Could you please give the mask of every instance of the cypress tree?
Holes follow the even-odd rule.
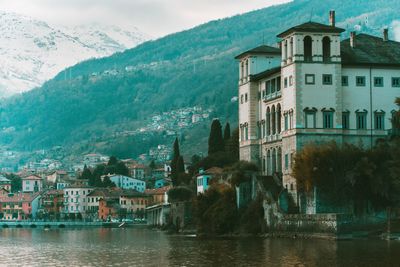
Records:
[[[173,185],[176,186],[178,183],[177,179],[179,174],[178,163],[180,156],[179,142],[177,137],[174,142],[173,149],[173,157],[171,163],[171,177]]]
[[[85,179],[90,180],[92,178],[92,174],[90,170],[91,169],[88,169],[86,165],[85,163],[84,168],[80,176],[79,175],[79,179]]]
[[[222,127],[219,120],[218,119],[214,119],[211,125],[210,136],[209,134],[208,145],[208,155],[210,155],[219,152],[224,151],[224,141],[222,135]]]
[[[230,125],[229,122],[227,122],[224,129],[224,139],[225,145],[226,143],[231,137]]]

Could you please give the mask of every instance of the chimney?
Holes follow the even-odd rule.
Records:
[[[356,44],[355,45],[356,38],[356,34],[353,30],[350,34],[350,46],[353,48],[355,48]]]
[[[329,22],[330,26],[335,27],[335,11],[333,10],[332,9],[329,13]]]
[[[388,35],[388,28],[384,28],[383,31],[383,41],[385,41],[385,42],[389,40]]]

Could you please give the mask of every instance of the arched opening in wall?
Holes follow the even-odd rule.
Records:
[[[272,130],[272,134],[276,134],[276,112],[275,107],[273,104],[271,111],[272,118],[271,121]]]
[[[294,54],[293,39],[293,37],[291,37],[290,40],[290,48],[289,57],[292,58]]]
[[[330,38],[326,36],[327,37],[324,37],[322,41],[323,55],[323,61],[325,62],[329,62],[331,57],[331,42]]]
[[[306,36],[303,41],[304,43],[304,61],[309,62],[313,61],[312,60],[312,38],[310,36]]]
[[[247,77],[249,73],[249,65],[248,60],[246,60],[245,65],[245,77]]]
[[[280,146],[277,151],[277,170],[280,174],[282,171],[282,150]]]
[[[279,103],[277,106],[277,133],[280,134],[281,132],[281,107]]]
[[[243,79],[244,77],[244,62],[242,61],[240,65],[241,65],[240,72],[240,79]]]
[[[272,151],[272,174],[276,173],[277,159],[277,152],[275,148]]]
[[[270,118],[271,116],[270,109],[271,108],[267,107],[266,116],[266,129],[267,135],[268,137],[271,133],[271,125]]]
[[[284,45],[284,58],[287,59],[288,57],[288,44],[287,40],[285,40]]]
[[[271,151],[269,150],[267,150],[267,161],[266,165],[267,171],[267,175],[271,175]]]

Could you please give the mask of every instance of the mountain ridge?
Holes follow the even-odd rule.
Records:
[[[0,11],[0,50],[2,57],[0,64],[0,98],[25,91],[42,85],[45,81],[50,79],[67,66],[71,66],[85,59],[103,57],[133,47],[142,42],[150,38],[142,33],[136,28],[131,32],[125,31],[117,27],[109,27],[98,25],[86,26],[76,26],[71,28],[55,25],[51,25],[43,21],[15,13]]]

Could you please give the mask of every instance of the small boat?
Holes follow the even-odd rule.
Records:
[[[120,228],[124,226],[126,223],[127,222],[122,222],[118,227]]]

